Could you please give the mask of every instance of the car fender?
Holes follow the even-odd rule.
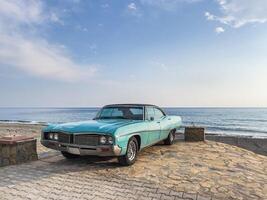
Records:
[[[139,133],[134,132],[136,133],[119,134],[121,135],[116,136],[116,144],[123,149],[121,149],[121,155],[125,155],[126,154],[128,142],[131,137],[135,136],[139,136],[141,139],[141,134]]]

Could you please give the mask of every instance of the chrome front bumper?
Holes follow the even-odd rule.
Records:
[[[72,144],[60,143],[56,141],[46,140],[41,140],[41,144],[44,146],[55,150],[68,152],[74,154],[81,155],[85,155],[104,156],[119,156],[121,152],[121,148],[117,145],[104,145],[92,146],[80,145]]]

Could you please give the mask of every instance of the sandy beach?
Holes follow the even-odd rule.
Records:
[[[28,177],[32,177],[32,181],[27,183],[30,188],[34,188],[36,192],[41,194],[43,190],[37,186],[44,184],[44,181],[68,179],[74,181],[77,179],[100,177],[111,177],[117,182],[125,179],[149,182],[150,187],[156,187],[157,191],[161,191],[160,195],[165,195],[167,190],[169,195],[174,192],[178,194],[182,194],[181,199],[188,197],[192,199],[196,199],[201,196],[205,199],[241,199],[267,199],[267,157],[239,147],[233,142],[234,145],[223,144],[223,138],[220,142],[210,141],[193,143],[184,142],[178,134],[176,143],[171,146],[166,146],[159,144],[146,149],[140,153],[138,160],[133,166],[124,168],[118,166],[116,159],[107,160],[103,159],[85,157],[74,161],[68,161],[62,157],[59,153],[41,146],[39,141],[42,125],[8,124],[0,124],[0,136],[16,134],[25,134],[35,136],[38,140],[37,149],[40,160],[26,164],[1,168],[0,173],[4,181],[0,187],[0,195],[13,192],[7,187],[10,183],[20,193],[22,185],[18,176],[14,184],[9,176],[13,176],[12,169],[16,169],[16,175],[23,169],[25,174],[29,173]],[[47,178],[38,177],[33,169],[43,170],[52,169],[51,173]],[[246,142],[236,143],[248,149],[254,148],[246,138]],[[208,136],[207,139],[218,140],[219,136]],[[224,143],[231,143],[229,137],[225,137]],[[72,188],[65,192],[73,196]],[[86,186],[83,181],[81,184],[81,192]],[[106,183],[104,180],[99,187],[104,187]],[[27,190],[27,193],[31,194],[31,190]],[[261,140],[266,144],[266,140]],[[5,180],[11,181],[6,183]],[[251,144],[255,144],[254,140]]]

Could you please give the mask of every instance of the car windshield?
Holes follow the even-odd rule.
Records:
[[[102,108],[95,118],[96,119],[118,119],[143,120],[144,115],[144,111],[143,107],[131,107],[123,106],[121,107],[106,107]]]

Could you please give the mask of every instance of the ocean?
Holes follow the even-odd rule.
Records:
[[[248,136],[258,138],[267,138],[267,108],[163,108],[168,115],[178,115],[182,117],[183,122],[183,126],[188,126],[192,125],[205,127],[207,133],[227,135],[235,135]],[[99,109],[100,108],[0,108],[0,122],[5,123],[5,122],[12,123],[18,122],[21,123],[58,123],[78,121],[89,120],[95,116]]]

